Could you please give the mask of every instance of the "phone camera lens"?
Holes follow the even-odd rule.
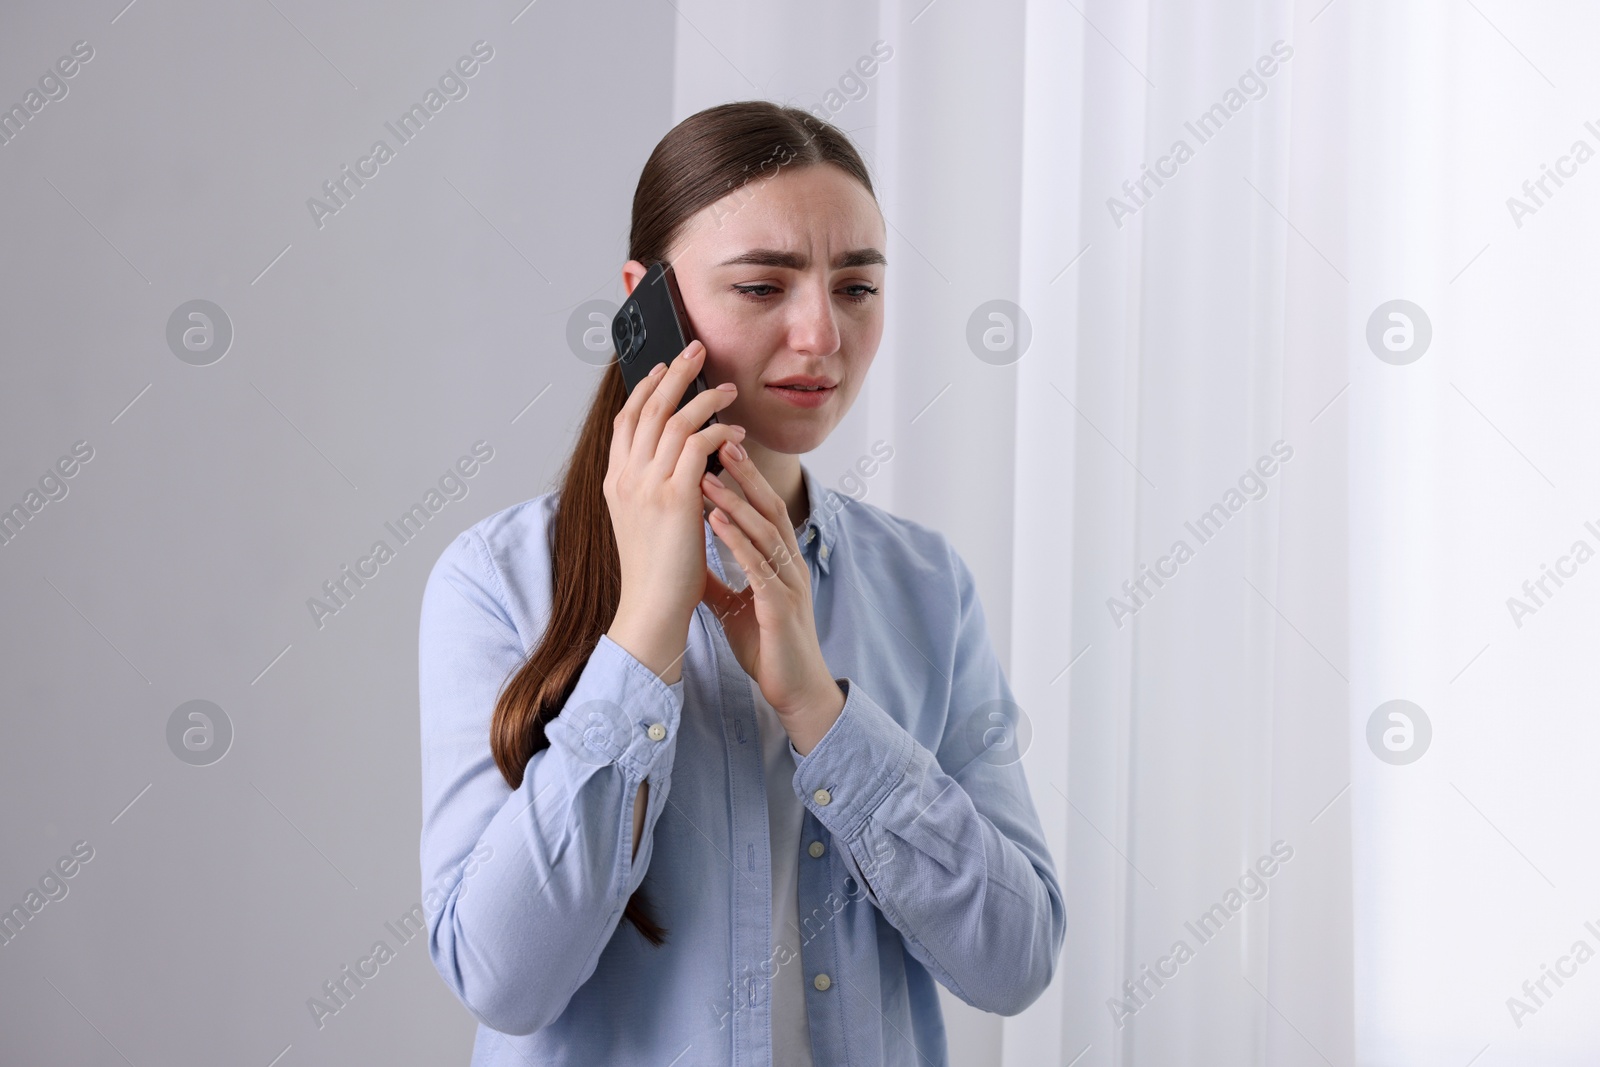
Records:
[[[636,301],[628,301],[614,320],[612,326],[613,338],[620,362],[629,363],[645,343],[646,335],[642,312]]]

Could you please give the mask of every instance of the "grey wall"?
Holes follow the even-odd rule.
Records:
[[[645,155],[671,123],[674,10],[669,4],[477,4],[256,2],[237,4],[8,4],[0,15],[0,107],[17,103],[80,40],[94,54],[0,151],[0,508],[18,504],[79,440],[93,455],[0,551],[5,743],[0,746],[0,906],[16,904],[80,841],[93,856],[0,952],[0,1062],[236,1064],[305,1063],[465,1062],[474,1024],[433,971],[423,937],[403,945],[384,927],[418,902],[419,763],[415,655],[419,590],[438,551],[477,518],[549,489],[598,374],[567,347],[569,316],[585,300],[618,298],[632,188]],[[494,55],[337,213],[317,225],[305,203],[376,140],[480,39]],[[213,301],[232,323],[231,347],[209,366],[181,361],[167,342],[169,316],[194,299]],[[224,758],[190,766],[168,745],[168,720],[194,699],[220,707],[234,734]],[[480,440],[494,454],[412,542],[402,545],[385,529]],[[346,1009],[317,1028],[305,1002],[382,938],[400,948]],[[315,623],[306,601],[383,538],[396,553],[338,613]]]

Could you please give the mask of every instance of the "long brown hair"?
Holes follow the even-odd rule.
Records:
[[[620,560],[602,483],[608,470],[613,421],[628,396],[616,356],[605,369],[560,482],[551,540],[553,587],[550,617],[541,642],[499,695],[491,727],[491,748],[498,767],[513,790],[520,787],[527,762],[549,744],[545,728],[561,711],[597,643],[616,615],[621,593]],[[832,164],[860,182],[874,196],[871,181],[861,157],[842,131],[804,111],[764,101],[742,101],[711,107],[681,121],[662,138],[643,167],[633,199],[629,257],[647,265],[664,258],[690,217],[754,179],[773,176],[776,168]],[[624,915],[654,946],[663,944],[667,932],[651,919],[642,884],[627,903]]]

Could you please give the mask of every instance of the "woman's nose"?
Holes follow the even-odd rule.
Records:
[[[797,352],[827,356],[836,351],[840,343],[840,337],[826,283],[818,286],[806,286],[806,296],[795,304],[795,315],[790,328],[790,347]]]

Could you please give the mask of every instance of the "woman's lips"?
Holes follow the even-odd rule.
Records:
[[[803,390],[795,388],[767,385],[766,389],[798,407],[813,408],[821,406],[833,394],[837,387],[831,387],[812,390]]]

